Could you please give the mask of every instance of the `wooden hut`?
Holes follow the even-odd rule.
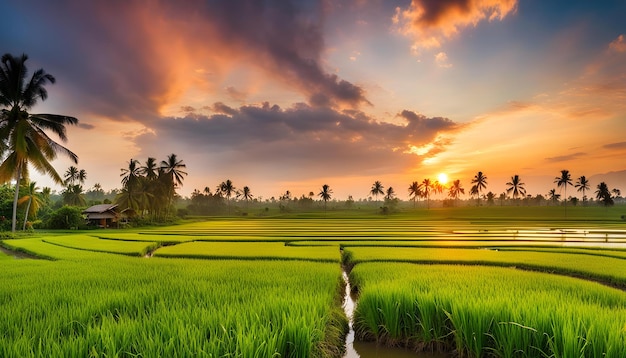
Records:
[[[83,211],[83,214],[86,215],[86,219],[89,225],[92,225],[104,228],[112,227],[114,224],[116,227],[120,217],[120,215],[117,210],[117,204],[98,204],[100,205],[95,205]]]

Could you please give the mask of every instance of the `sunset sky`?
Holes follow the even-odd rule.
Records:
[[[175,152],[187,165],[188,176],[178,193],[188,195],[195,189],[213,188],[228,178],[238,187],[249,186],[256,197],[276,197],[288,190],[299,196],[329,183],[337,199],[366,198],[373,181],[379,180],[407,199],[408,184],[445,173],[452,179],[460,179],[468,193],[471,179],[480,169],[489,178],[487,189],[500,194],[512,175],[519,174],[530,194],[546,194],[561,169],[568,169],[574,179],[584,174],[594,182],[595,175],[626,170],[626,5],[625,1],[489,0],[337,1],[239,0],[207,1],[97,0],[8,0],[0,2],[0,52],[29,55],[29,70],[42,68],[56,77],[57,83],[48,87],[49,99],[32,109],[33,114],[48,112],[78,117],[80,126],[69,128],[67,146],[79,156],[78,168],[87,170],[86,190],[98,182],[107,190],[121,187],[120,171],[132,157],[143,163],[149,156],[160,160]],[[39,185],[63,188],[32,172]],[[61,174],[71,163],[61,158],[54,165]],[[626,192],[626,182],[608,182]]]

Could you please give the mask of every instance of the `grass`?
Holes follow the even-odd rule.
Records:
[[[66,235],[60,236],[42,238],[43,242],[50,244],[71,248],[90,251],[113,253],[136,256],[142,256],[158,247],[157,242],[142,242],[111,240],[106,240],[86,235]]]
[[[404,248],[382,247],[352,247],[344,249],[343,262],[350,266],[365,262],[402,262],[425,263],[473,264],[503,266],[515,266],[534,270],[547,271],[579,276],[597,280],[621,287],[626,287],[626,260],[619,258],[600,256],[591,256],[587,254],[571,253],[522,251],[502,251],[482,249],[434,248]]]
[[[395,263],[367,263],[356,266],[350,275],[351,281],[360,294],[355,316],[355,330],[359,337],[389,344],[402,344],[420,348],[457,350],[461,356],[478,357],[488,356],[509,357],[621,357],[626,349],[626,331],[623,326],[626,319],[626,293],[590,282],[540,273],[518,271],[505,268],[438,265],[422,265]]]
[[[87,252],[74,250],[79,258],[75,261],[17,260],[0,262],[3,274],[0,283],[0,356],[40,357],[95,356],[188,356],[200,354],[210,356],[250,357],[288,356],[293,357],[338,356],[345,322],[337,303],[341,280],[339,267],[335,264],[300,262],[205,261],[170,259],[142,259],[116,255],[96,254],[96,259]]]
[[[163,257],[195,258],[214,259],[222,259],[226,258],[266,260],[268,259],[279,260],[306,260],[324,262],[332,262],[339,263],[340,259],[340,254],[338,248],[334,247],[294,247],[286,246],[282,243],[276,243],[258,242],[254,243],[246,242],[190,242],[173,246],[163,247],[154,252],[154,256]]]

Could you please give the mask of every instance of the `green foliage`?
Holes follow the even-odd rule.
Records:
[[[50,229],[75,229],[82,228],[86,226],[85,220],[83,216],[82,211],[80,208],[72,206],[64,206],[59,209],[53,212],[46,218],[45,222],[45,226]]]

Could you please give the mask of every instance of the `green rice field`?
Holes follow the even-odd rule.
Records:
[[[278,217],[215,218],[150,229],[99,230],[75,232],[43,232],[1,241],[0,271],[0,357],[150,357],[159,356],[254,357],[342,357],[348,326],[342,307],[344,291],[343,270],[347,270],[357,303],[353,326],[358,339],[377,342],[378,346],[400,346],[417,351],[436,351],[464,357],[622,357],[626,349],[626,225],[617,215],[619,208],[570,208],[567,219],[560,217],[560,208],[504,208],[501,212],[492,208],[466,208],[409,212],[389,216],[330,212],[328,217],[298,215]]]

